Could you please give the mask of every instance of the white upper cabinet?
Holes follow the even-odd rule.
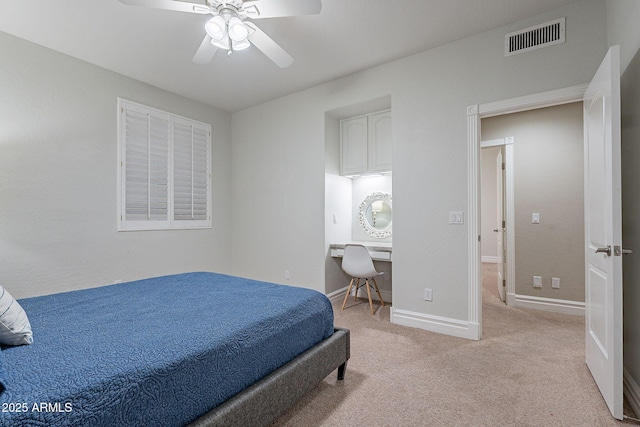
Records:
[[[341,120],[341,167],[342,175],[347,176],[363,175],[369,173],[381,173],[390,172],[392,167],[392,138],[391,111],[386,111],[349,119]]]
[[[368,134],[367,117],[365,116],[341,121],[341,165],[342,175],[358,175],[366,172],[368,167],[367,148]]]
[[[392,168],[392,131],[391,112],[388,111],[368,116],[368,172],[389,172]]]

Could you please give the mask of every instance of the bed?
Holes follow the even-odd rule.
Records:
[[[267,425],[337,368],[339,379],[343,379],[349,354],[349,330],[334,328],[332,307],[328,299],[318,291],[263,282],[214,273],[197,272],[162,277],[20,300],[20,304],[28,316],[33,333],[33,344],[18,346],[2,346],[0,353],[0,425],[46,426],[149,426],[251,426]]]

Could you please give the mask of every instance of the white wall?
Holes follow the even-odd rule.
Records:
[[[634,253],[623,258],[623,309],[624,317],[623,326],[625,381],[632,384],[635,391],[635,400],[628,399],[633,402],[636,414],[640,413],[640,316],[639,311],[640,301],[640,192],[637,184],[640,180],[640,144],[640,81],[640,53],[636,53],[622,77],[621,85],[622,99],[622,189],[623,211],[623,247],[634,251]]]
[[[624,72],[634,58],[640,46],[640,25],[638,25],[638,18],[640,15],[640,2],[636,0],[607,0],[607,37],[609,46],[620,45],[620,50],[621,72]]]
[[[623,260],[623,314],[625,394],[630,402],[636,414],[640,414],[640,310],[640,258],[640,194],[637,184],[640,180],[640,147],[638,143],[640,138],[640,28],[637,24],[640,20],[640,2],[632,0],[607,0],[609,45],[619,44],[621,48],[621,66],[622,162],[623,244],[623,248],[634,249],[634,254],[625,256]]]
[[[340,176],[340,123],[339,118],[327,114],[325,118],[325,211],[324,216],[325,222],[324,226],[325,234],[325,285],[324,292],[329,295],[343,288],[348,278],[342,270],[340,260],[330,256],[330,243],[349,241],[352,231],[350,202],[352,198],[352,179]]]
[[[17,298],[109,284],[117,280],[129,280],[171,273],[196,270],[230,271],[230,192],[230,115],[14,37],[0,33],[0,155],[0,282]],[[213,230],[116,232],[117,203],[117,96],[211,124],[213,133]]]
[[[393,295],[394,307],[416,314],[421,327],[429,328],[429,315],[464,321],[468,319],[467,294],[468,290],[467,225],[448,225],[449,211],[467,211],[467,106],[586,83],[592,76],[606,51],[606,3],[594,0],[585,0],[551,12],[451,44],[377,67],[233,114],[232,180],[233,190],[233,272],[283,283],[283,270],[290,268],[294,276],[287,282],[324,290],[324,207],[325,193],[324,128],[325,112],[391,93],[393,108],[393,183],[394,229]],[[503,41],[506,33],[563,16],[567,17],[567,43],[507,58],[503,55]],[[424,287],[433,288],[433,302],[427,302],[422,299]],[[275,205],[269,213],[258,212],[255,208],[269,202]]]

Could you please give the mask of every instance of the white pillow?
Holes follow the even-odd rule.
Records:
[[[31,326],[24,310],[14,298],[0,285],[0,344],[9,345],[17,345],[30,344],[33,342]]]

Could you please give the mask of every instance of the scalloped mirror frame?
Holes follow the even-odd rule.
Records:
[[[366,217],[366,213],[369,206],[376,201],[382,201],[388,203],[392,211],[392,199],[390,194],[378,192],[374,192],[364,199],[359,208],[359,222],[361,226],[370,237],[381,239],[386,238],[392,235],[392,224],[393,220],[392,218],[387,228],[380,230],[373,227],[368,221]]]

